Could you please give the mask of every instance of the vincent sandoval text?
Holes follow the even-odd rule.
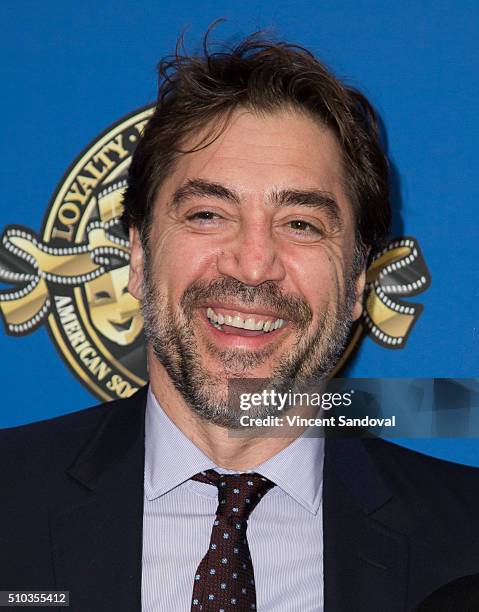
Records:
[[[283,417],[273,416],[269,416],[262,418],[255,418],[244,415],[240,419],[240,425],[243,427],[281,427],[285,426],[308,427],[358,427],[365,428],[388,427],[394,428],[396,425],[396,416],[380,418],[374,418],[367,416],[359,418],[348,418],[342,415],[338,417],[333,416],[318,418],[306,418],[298,416],[287,416]]]

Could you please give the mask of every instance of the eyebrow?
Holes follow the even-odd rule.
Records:
[[[271,204],[276,208],[297,206],[324,210],[333,226],[339,230],[343,228],[343,222],[339,206],[332,194],[318,189],[292,190],[273,191],[269,198]],[[176,209],[180,204],[189,199],[195,197],[215,198],[233,203],[237,206],[241,206],[241,199],[237,193],[221,184],[201,179],[190,179],[175,191],[172,197],[170,206]]]
[[[207,181],[200,179],[192,179],[187,181],[184,185],[178,188],[174,193],[171,200],[171,207],[176,208],[183,202],[194,197],[198,197],[215,198],[228,201],[238,205],[240,204],[240,198],[235,192],[218,183]]]
[[[286,190],[276,191],[272,193],[271,198],[274,207],[292,207],[299,206],[316,209],[324,210],[330,221],[337,229],[343,229],[343,224],[342,217],[338,203],[330,193],[316,189],[309,189],[305,190]]]

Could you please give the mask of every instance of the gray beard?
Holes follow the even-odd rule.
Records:
[[[348,340],[352,322],[352,312],[355,301],[355,283],[352,274],[347,280],[343,297],[338,293],[339,298],[333,313],[323,312],[314,332],[308,331],[314,314],[307,302],[295,296],[283,295],[274,281],[267,281],[256,287],[247,286],[232,278],[219,279],[208,284],[200,282],[193,283],[185,292],[176,313],[169,307],[166,297],[153,281],[147,256],[144,270],[142,312],[146,338],[159,362],[163,365],[175,387],[192,410],[203,420],[233,430],[239,430],[239,418],[244,414],[229,396],[228,379],[251,378],[250,371],[265,362],[276,351],[273,345],[257,351],[220,350],[212,343],[207,344],[207,350],[217,358],[219,365],[215,373],[203,367],[195,335],[194,317],[195,309],[208,299],[223,299],[233,297],[245,304],[272,307],[279,317],[291,321],[296,329],[296,341],[289,353],[276,361],[271,374],[275,387],[289,386],[311,380],[316,382],[327,378],[339,360]],[[257,406],[250,409],[247,415],[253,418],[263,418],[277,415],[277,409],[272,406]]]

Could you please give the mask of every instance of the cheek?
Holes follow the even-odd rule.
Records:
[[[288,270],[288,277],[290,285],[289,290],[305,297],[315,313],[322,312],[331,304],[336,303],[340,296],[341,279],[343,274],[342,260],[333,247],[322,245],[309,248],[305,247],[298,248],[293,246],[295,253],[284,251],[284,260]]]
[[[171,303],[176,305],[187,287],[196,280],[206,280],[214,278],[214,272],[219,251],[205,240],[198,240],[195,236],[185,234],[172,228],[159,237],[152,249],[152,260],[151,265],[155,280],[163,292],[166,292]]]

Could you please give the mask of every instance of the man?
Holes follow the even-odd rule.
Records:
[[[158,105],[132,160],[123,216],[131,241],[130,293],[142,302],[151,384],[133,397],[52,420],[3,432],[1,464],[0,583],[2,589],[66,589],[74,610],[177,611],[186,610],[339,611],[408,611],[442,583],[479,571],[478,471],[429,458],[380,440],[237,436],[239,413],[228,400],[229,379],[325,380],[339,359],[352,324],[361,314],[367,257],[388,233],[390,214],[387,186],[387,163],[379,145],[374,112],[362,94],[341,84],[307,50],[250,37],[229,52],[189,58],[178,55],[161,63]],[[273,413],[259,405],[252,414],[262,419]]]

